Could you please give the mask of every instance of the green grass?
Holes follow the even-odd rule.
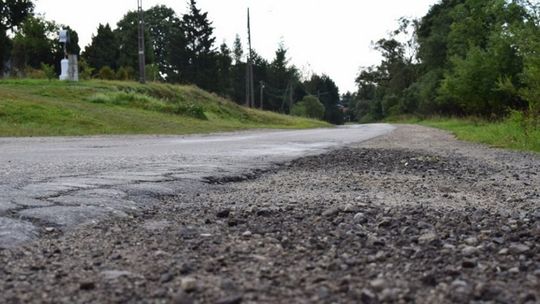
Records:
[[[144,85],[135,82],[103,81],[94,80],[75,83],[42,80],[14,79],[12,80],[0,80],[0,136],[67,136],[111,134],[185,134],[217,132],[259,128],[283,128],[296,129],[322,127],[330,127],[328,123],[245,108],[225,99],[192,86],[183,86],[155,83]]]
[[[514,117],[498,122],[490,122],[476,118],[442,118],[442,117],[423,119],[407,117],[409,118],[392,119],[395,122],[417,124],[441,129],[449,131],[456,135],[457,139],[486,144],[493,147],[515,149],[513,150],[531,151],[540,152],[540,128],[524,128],[523,124],[519,120]]]

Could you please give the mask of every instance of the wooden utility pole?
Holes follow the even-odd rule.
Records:
[[[290,114],[292,109],[293,103],[293,93],[294,95],[293,89],[294,85],[292,79],[290,82],[289,103],[289,114]]]
[[[246,83],[246,106],[255,107],[255,94],[254,81],[253,64],[252,47],[251,36],[250,15],[250,11],[248,7],[247,15],[248,39],[248,56],[247,60]]]
[[[264,108],[264,93],[265,85],[263,81],[260,81],[260,109],[263,110]]]
[[[138,46],[139,68],[139,80],[143,85],[146,81],[145,70],[145,44],[144,33],[145,29],[144,20],[144,12],[142,8],[142,0],[137,0],[138,6],[138,13],[139,17],[138,26]]]

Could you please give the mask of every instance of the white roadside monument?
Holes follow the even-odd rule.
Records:
[[[64,48],[64,59],[61,60],[61,74],[59,77],[60,80],[65,81],[79,81],[78,72],[78,66],[77,55],[69,54],[67,52],[67,45],[69,42],[69,35],[67,30],[63,29],[59,31],[59,41],[63,44]]]

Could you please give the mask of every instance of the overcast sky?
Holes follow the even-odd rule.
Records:
[[[252,18],[252,37],[254,49],[266,59],[271,60],[280,41],[284,42],[292,63],[304,71],[312,71],[319,74],[325,73],[335,80],[342,93],[355,90],[354,80],[360,67],[376,64],[380,61],[380,56],[372,48],[371,42],[378,40],[397,27],[397,20],[401,17],[420,17],[426,14],[429,9],[438,0],[242,0],[198,0],[198,6],[209,13],[209,18],[214,24],[218,45],[225,40],[230,47],[236,34],[240,34],[245,46],[246,36],[246,9],[250,6]],[[136,10],[137,0],[36,0],[36,12],[44,14],[46,18],[70,26],[78,32],[82,49],[89,43],[99,23],[110,23],[113,27],[128,10]],[[186,12],[188,0],[143,0],[144,9],[162,3],[172,8],[180,15]]]

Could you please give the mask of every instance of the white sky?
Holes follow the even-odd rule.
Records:
[[[252,37],[254,49],[266,59],[271,60],[279,43],[282,39],[289,51],[290,62],[305,71],[310,70],[319,74],[325,73],[335,80],[342,93],[356,90],[354,82],[360,67],[376,64],[380,61],[380,57],[376,51],[372,50],[371,42],[386,36],[388,32],[396,28],[398,19],[403,16],[410,17],[420,17],[426,14],[429,9],[438,0],[251,0],[198,0],[198,6],[204,11],[209,11],[209,19],[213,22],[218,45],[225,40],[230,47],[237,33],[241,35],[242,41],[246,47],[246,9],[250,6],[252,19]],[[78,32],[82,49],[89,43],[99,23],[110,23],[113,27],[128,10],[136,10],[137,0],[36,0],[36,12],[44,14],[46,18],[71,27]],[[145,9],[158,4],[163,4],[172,8],[180,15],[186,12],[187,0],[142,0]]]

